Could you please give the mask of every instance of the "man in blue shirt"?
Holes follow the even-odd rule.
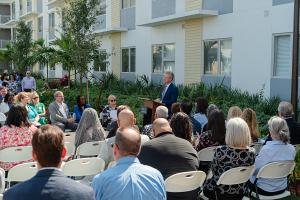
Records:
[[[140,164],[137,156],[140,151],[141,143],[141,138],[139,133],[135,129],[129,128],[118,129],[116,135],[113,150],[114,157],[117,162],[116,166],[105,171],[95,177],[92,184],[93,189],[95,193],[96,200],[109,200],[114,199],[131,200],[135,199],[152,200],[166,200],[166,193],[164,184],[164,180],[160,172],[152,167]]]

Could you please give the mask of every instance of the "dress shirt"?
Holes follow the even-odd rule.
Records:
[[[31,89],[36,90],[36,83],[34,78],[32,77],[24,77],[22,81],[22,91],[24,91],[26,89]]]
[[[260,168],[261,168],[267,164],[273,162],[281,161],[294,160],[296,152],[294,146],[290,144],[286,144],[281,141],[275,140],[271,141],[269,141],[263,146],[255,160],[255,171],[254,175],[250,179],[250,180],[253,184],[256,176]],[[286,189],[287,187],[287,178],[283,178],[279,179],[258,179],[257,184],[258,187],[263,190],[269,192],[275,192]]]
[[[165,95],[167,91],[169,86],[170,86],[171,82],[170,84],[165,85],[165,87],[162,94],[162,97],[161,102],[163,100]]]
[[[95,193],[96,200],[110,200],[114,199],[119,200],[166,200],[166,195],[163,177],[160,172],[153,168],[145,165],[140,164],[138,158],[127,156],[129,157],[124,157],[118,160],[116,166],[107,170],[96,176],[93,180],[92,186]]]
[[[62,103],[57,103],[59,107],[59,110],[62,114],[65,119],[67,119],[67,115],[65,111],[64,107]]]

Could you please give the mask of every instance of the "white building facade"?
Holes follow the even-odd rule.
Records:
[[[290,99],[291,81],[293,14],[293,0],[99,0],[101,4],[101,15],[97,17],[97,23],[94,31],[101,43],[101,49],[108,54],[108,66],[95,69],[93,74],[99,75],[108,71],[112,71],[122,79],[133,81],[139,76],[146,75],[153,83],[160,83],[164,71],[170,70],[174,72],[176,84],[187,84],[201,82],[208,84],[222,83],[227,86],[244,90],[254,93],[263,90],[266,97],[279,96],[284,99]],[[11,19],[4,25],[13,27],[18,19],[22,18],[28,23],[32,25],[34,39],[43,38],[47,42],[51,41],[58,37],[62,21],[61,9],[64,4],[64,0],[11,0],[9,4]],[[50,71],[50,76],[60,77],[66,73],[61,66],[57,66]],[[39,67],[34,70],[40,70],[45,74],[45,69]]]

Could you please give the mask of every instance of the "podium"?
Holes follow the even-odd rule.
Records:
[[[144,112],[143,125],[144,126],[148,124],[152,124],[155,118],[155,112],[157,107],[163,105],[165,105],[161,103],[153,100],[148,99],[144,99],[144,108],[146,108],[146,111]]]

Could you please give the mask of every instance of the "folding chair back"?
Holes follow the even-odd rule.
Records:
[[[98,156],[100,152],[102,144],[103,145],[105,145],[105,141],[97,141],[93,142],[87,142],[82,144],[78,146],[76,153],[77,156]]]
[[[75,137],[76,133],[74,132],[67,132],[65,133],[64,134],[64,142],[70,142],[74,144],[75,142]]]
[[[287,176],[293,172],[295,166],[295,162],[293,161],[282,161],[278,162],[273,162],[266,165],[261,168],[258,173],[256,177],[257,179],[260,178],[272,179],[283,178],[287,177]]]
[[[68,176],[90,176],[95,175],[99,173],[104,170],[105,164],[104,160],[100,158],[80,158],[82,159],[77,159],[67,162],[62,166],[62,170],[65,175]]]
[[[212,161],[214,157],[214,155],[218,146],[213,146],[215,147],[208,147],[199,151],[198,153],[198,157],[200,161]]]
[[[0,188],[0,194],[2,194],[4,192],[5,188],[5,170],[1,168],[0,169],[0,185],[1,183]]]
[[[34,162],[27,162],[29,163],[25,163],[17,165],[10,169],[8,172],[7,180],[10,185],[10,182],[22,182],[27,180],[31,178],[36,174],[38,170],[37,168],[37,164]]]
[[[0,161],[3,162],[18,162],[27,161],[32,159],[32,147],[30,146],[19,146],[15,147],[10,147],[0,150]]]
[[[146,135],[141,134],[141,145],[142,145],[146,142],[150,140],[150,138]]]
[[[206,176],[206,174],[202,171],[192,171],[188,172],[184,172],[175,174],[169,177],[165,180],[166,190],[168,192],[186,192],[194,190],[202,186],[205,180]]]
[[[217,183],[217,185],[232,185],[241,184],[247,182],[254,172],[255,168],[255,166],[253,165],[251,166],[239,167],[233,168],[223,173],[220,177]]]

